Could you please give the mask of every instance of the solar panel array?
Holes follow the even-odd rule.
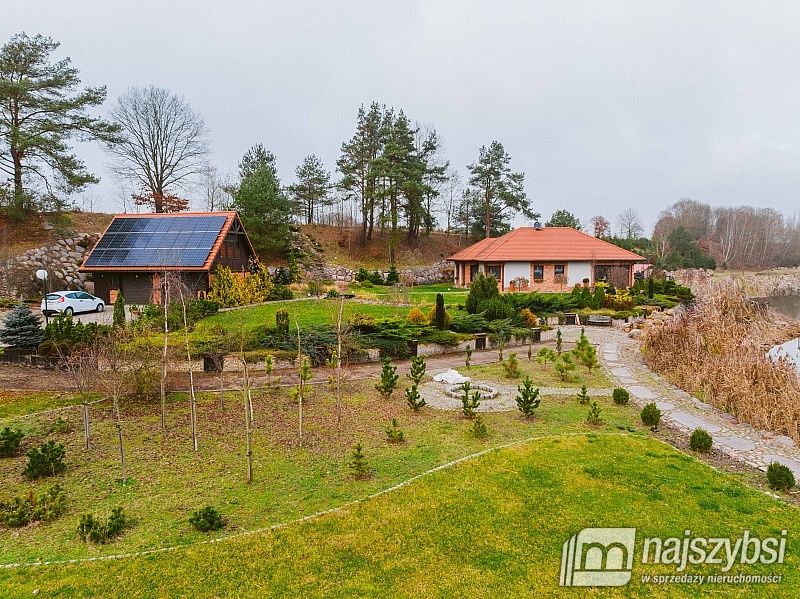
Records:
[[[197,216],[116,217],[91,253],[84,266],[90,267],[196,267],[203,266],[226,221],[226,216]]]

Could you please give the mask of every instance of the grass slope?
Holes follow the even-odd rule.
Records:
[[[585,589],[558,589],[562,543],[585,526],[636,526],[638,547],[646,536],[682,536],[685,528],[706,536],[739,536],[744,528],[760,536],[779,535],[782,528],[790,529],[785,566],[735,566],[733,573],[783,573],[784,583],[770,586],[746,585],[692,587],[687,585],[641,585],[639,574],[673,573],[675,567],[634,564],[634,579],[625,589],[591,589],[592,596],[682,597],[689,596],[795,597],[799,580],[797,555],[800,543],[792,534],[798,528],[798,511],[749,488],[699,462],[653,440],[631,435],[593,435],[542,439],[492,453],[426,477],[399,490],[333,514],[279,530],[151,556],[115,561],[0,571],[0,585],[6,596],[30,596],[35,588],[48,597],[152,597],[156,596],[237,597],[297,596],[310,597],[390,596],[401,597],[500,597],[585,596]],[[692,573],[711,572],[706,566],[690,566]]]

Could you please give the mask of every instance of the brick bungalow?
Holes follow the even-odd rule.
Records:
[[[587,281],[592,287],[596,281],[606,281],[617,287],[630,287],[634,281],[633,264],[645,261],[641,256],[572,228],[535,226],[518,228],[500,237],[483,239],[447,258],[455,264],[454,284],[460,287],[468,287],[472,279],[479,273],[495,276],[502,291],[526,291],[557,292],[570,289],[577,283],[583,284]]]

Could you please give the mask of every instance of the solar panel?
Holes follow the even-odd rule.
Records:
[[[173,267],[177,266],[198,267],[204,264],[226,221],[226,216],[215,215],[211,216],[163,216],[141,217],[116,217],[95,247],[86,262],[85,266],[123,267]]]

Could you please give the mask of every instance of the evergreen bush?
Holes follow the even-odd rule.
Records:
[[[445,305],[443,294],[437,293],[436,295],[434,324],[438,330],[445,330],[447,327]]]
[[[33,447],[27,452],[28,462],[24,470],[24,474],[30,478],[36,478],[46,476],[51,476],[63,472],[65,468],[64,460],[65,454],[65,448],[63,444],[56,444],[53,440],[49,440],[38,447]]]
[[[124,327],[126,323],[125,302],[124,297],[120,291],[113,305],[112,323],[114,327]]]
[[[563,336],[560,327],[556,330],[556,351],[557,355],[561,355],[563,347]]]
[[[479,391],[475,391],[474,393],[470,393],[471,389],[471,385],[470,382],[466,382],[461,385],[462,393],[462,411],[464,416],[471,419],[476,415],[476,411],[480,404],[480,400],[481,396]]]
[[[413,411],[418,411],[426,405],[426,401],[420,395],[418,391],[417,384],[415,383],[405,389],[405,395],[407,403]]]
[[[362,445],[359,441],[355,446],[351,454],[351,458],[348,464],[348,468],[353,478],[361,480],[365,479],[369,477],[369,472],[368,463],[364,454]]]
[[[35,348],[44,340],[44,334],[41,328],[41,322],[39,317],[31,311],[30,307],[24,304],[19,304],[3,319],[3,327],[0,327],[0,341],[12,347],[29,348]]]
[[[386,284],[391,285],[396,284],[400,282],[400,278],[399,273],[396,267],[393,265],[390,267],[386,277]]]
[[[108,519],[104,522],[100,519],[96,518],[92,513],[84,514],[80,517],[78,531],[80,538],[85,542],[89,541],[96,544],[106,543],[117,537],[129,524],[126,518],[124,511],[121,507],[114,507]]]
[[[470,433],[475,437],[481,439],[488,437],[489,434],[484,419],[481,415],[476,415],[473,420],[470,429]]]
[[[424,357],[420,356],[416,356],[411,358],[410,370],[408,377],[412,380],[415,385],[419,385],[424,377],[426,370],[426,362]]]
[[[469,368],[473,351],[472,346],[468,345],[465,350],[465,365],[468,369]]]
[[[578,402],[582,405],[588,405],[590,401],[590,398],[587,391],[587,387],[583,384],[580,391],[577,395]]]
[[[602,411],[596,401],[592,401],[589,412],[587,416],[587,423],[594,426],[599,426],[602,422]]]
[[[58,484],[45,491],[35,494],[30,490],[27,495],[17,496],[8,501],[0,501],[0,524],[11,527],[19,527],[27,525],[33,522],[46,522],[54,519],[63,513],[66,507],[66,495]]]
[[[189,519],[189,523],[197,530],[203,532],[207,532],[221,529],[224,525],[224,521],[222,516],[213,506],[207,506],[197,511],[193,512]]]
[[[549,362],[554,362],[557,357],[556,352],[551,349],[546,347],[541,347],[536,355],[538,363],[545,365]]]
[[[612,393],[612,398],[615,404],[620,405],[627,405],[630,399],[630,395],[627,389],[621,388],[615,388]]]
[[[286,338],[289,337],[289,331],[290,323],[288,311],[281,309],[276,312],[275,316],[276,322],[276,333],[278,336]]]
[[[569,353],[563,353],[558,355],[553,363],[555,369],[562,381],[567,382],[571,381],[573,378],[573,373],[577,366]]]
[[[400,429],[399,424],[396,418],[392,418],[390,423],[385,430],[387,439],[388,442],[397,444],[404,442],[405,438],[404,436],[404,432]]]
[[[517,354],[512,352],[507,359],[501,362],[506,378],[519,378],[521,375]]]
[[[645,405],[641,411],[640,416],[642,421],[646,426],[650,426],[652,428],[656,428],[660,422],[661,412],[656,405],[657,404],[651,402]]]
[[[389,398],[392,394],[397,385],[399,377],[396,372],[397,368],[391,365],[389,359],[385,358],[382,363],[382,367],[380,381],[375,387],[383,397]]]
[[[701,428],[697,428],[692,433],[690,437],[690,446],[692,450],[700,452],[708,452],[711,448],[713,443],[713,439],[707,431]]]
[[[25,434],[19,429],[12,429],[6,425],[0,432],[0,457],[8,457],[16,455],[21,441]]]
[[[526,377],[518,388],[518,393],[515,398],[516,403],[519,410],[524,416],[529,417],[534,416],[535,410],[540,406],[540,397],[539,399],[540,390],[534,387],[530,377]]]
[[[465,302],[465,306],[468,313],[471,314],[482,311],[478,308],[482,302],[494,298],[498,298],[500,294],[498,289],[497,280],[493,277],[486,277],[483,273],[479,273],[477,277],[470,282],[470,289]]]
[[[427,316],[416,306],[409,311],[407,318],[407,322],[414,324],[427,324],[428,320]]]
[[[771,489],[779,491],[787,491],[795,486],[795,477],[791,469],[787,466],[776,462],[771,462],[768,467],[766,474],[768,485]]]

